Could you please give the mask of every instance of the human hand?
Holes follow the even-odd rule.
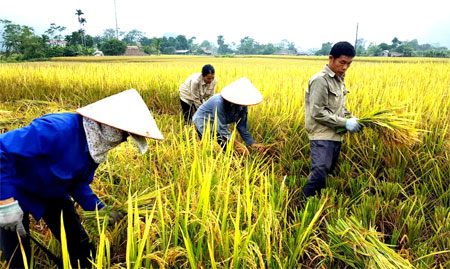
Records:
[[[109,225],[111,225],[111,226],[118,222],[120,222],[124,216],[124,213],[118,210],[111,210],[109,213]]]
[[[352,117],[354,118],[347,119],[345,126],[346,129],[352,133],[359,132],[362,130],[362,125],[358,123],[358,118]]]
[[[26,232],[24,227],[22,223],[23,217],[23,211],[19,205],[18,201],[14,201],[8,204],[0,205],[0,227],[6,230],[13,231],[11,232],[17,231],[21,237],[22,237],[26,236]]]
[[[121,210],[115,209],[111,206],[106,206],[99,210],[105,210],[106,212],[105,216],[106,214],[108,217],[108,224],[111,226],[118,222],[124,217],[124,213]]]
[[[236,152],[245,156],[248,156],[249,154],[249,152],[247,148],[243,147],[237,147],[236,150]]]
[[[257,149],[259,153],[263,153],[267,148],[267,147],[261,144],[255,143],[250,146],[250,147],[254,149]]]

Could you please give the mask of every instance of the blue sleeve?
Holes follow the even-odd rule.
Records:
[[[99,210],[105,206],[100,200],[97,196],[92,190],[87,182],[82,182],[84,183],[77,184],[74,189],[70,192],[70,194],[78,204],[80,204],[82,208],[86,211],[94,211],[97,206]]]
[[[14,196],[15,188],[12,182],[15,178],[16,174],[15,163],[18,157],[29,157],[44,156],[50,154],[54,149],[55,143],[54,143],[56,131],[49,120],[39,118],[35,120],[28,126],[8,132],[4,134],[0,135],[0,201]]]
[[[223,109],[223,105],[216,105],[216,113],[217,113],[215,118],[217,119],[217,132],[220,136],[229,140],[231,139],[231,134],[228,128],[228,124],[226,122],[226,118],[225,113]]]
[[[240,119],[237,125],[237,129],[240,135],[245,142],[247,146],[254,144],[254,141],[251,134],[248,129],[248,119],[247,121],[248,110],[246,106],[243,110],[242,110]]]

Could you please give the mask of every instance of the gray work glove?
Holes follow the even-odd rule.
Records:
[[[109,225],[113,225],[121,220],[124,216],[124,215],[121,211],[115,210],[111,210],[109,213]]]
[[[120,221],[124,216],[123,212],[121,210],[115,209],[111,206],[106,206],[101,209],[103,212],[104,210],[106,214],[105,214],[108,218],[108,224],[111,226]]]
[[[19,205],[18,201],[17,201],[12,202],[12,203],[0,206],[0,227],[6,230],[12,231],[12,232],[16,231],[20,234],[19,235],[23,237],[26,236],[26,232],[24,227],[22,223],[23,217],[23,212],[20,206]]]
[[[346,120],[346,124],[345,125],[346,129],[352,133],[356,133],[361,131],[362,129],[362,125],[358,123],[358,118],[353,117],[351,118]]]

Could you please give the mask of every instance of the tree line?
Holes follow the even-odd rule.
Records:
[[[248,36],[242,38],[238,44],[234,42],[226,43],[224,35],[218,35],[215,43],[207,40],[197,43],[196,37],[187,38],[183,35],[147,38],[144,32],[134,29],[128,32],[117,32],[113,29],[105,29],[101,35],[93,36],[85,33],[84,26],[87,22],[83,12],[77,9],[75,14],[79,24],[79,29],[68,35],[62,35],[66,28],[52,23],[43,35],[37,35],[32,27],[16,24],[8,20],[0,20],[0,59],[4,58],[12,60],[27,60],[66,56],[94,55],[98,49],[105,55],[123,55],[128,46],[138,46],[140,50],[148,54],[174,54],[181,51],[186,51],[190,54],[242,54],[246,55],[297,54],[297,49],[295,43],[284,40],[276,44],[271,43],[265,44],[260,43]],[[450,57],[450,51],[445,47],[441,47],[428,44],[419,44],[417,39],[410,41],[401,41],[395,37],[390,44],[384,43],[378,44],[370,43],[367,47],[367,41],[361,38],[357,40],[356,51],[358,56],[390,56],[395,52],[407,57],[415,56],[432,57]],[[322,44],[321,49],[311,50],[306,54],[328,55],[333,44],[331,41]]]
[[[105,55],[120,55],[124,54],[128,46],[138,46],[140,50],[148,54],[174,54],[178,51],[183,50],[189,51],[189,54],[257,54],[267,55],[282,51],[288,51],[292,54],[298,53],[294,43],[287,40],[283,40],[277,44],[262,44],[248,36],[241,39],[239,45],[233,42],[230,44],[225,42],[225,37],[222,35],[217,36],[217,43],[204,40],[200,43],[196,43],[196,37],[187,38],[183,35],[171,37],[158,37],[150,38],[146,37],[144,32],[134,29],[128,32],[119,32],[119,40],[114,29],[106,29],[101,35],[95,36],[87,35],[83,27],[87,20],[79,16],[80,29],[68,35],[61,34],[67,28],[52,23],[49,28],[43,35],[36,35],[32,27],[20,25],[7,20],[0,20],[1,45],[2,55],[7,58],[14,57],[19,60],[24,60],[68,56],[92,55],[98,50],[102,51]]]
[[[362,38],[357,40],[356,45],[356,56],[389,56],[396,55],[406,57],[433,57],[450,58],[450,52],[447,47],[434,45],[426,43],[424,44],[419,44],[418,40],[414,39],[410,41],[401,41],[396,37],[394,37],[391,42],[391,44],[383,43],[377,44],[371,43],[367,46],[367,41]],[[331,49],[333,43],[327,42],[323,43],[321,48],[315,52],[315,55],[327,55]]]

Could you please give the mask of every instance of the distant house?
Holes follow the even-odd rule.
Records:
[[[98,50],[96,50],[93,54],[93,56],[104,56],[104,53],[102,51]]]
[[[67,41],[63,40],[50,40],[48,43],[52,46],[58,46],[65,47],[67,45]]]
[[[190,50],[177,50],[176,49],[175,54],[180,55],[185,55],[189,54]]]
[[[392,57],[403,57],[404,55],[404,53],[395,52],[391,52],[390,55]]]
[[[211,55],[214,53],[210,50],[206,49],[206,47],[202,47],[200,48],[203,53],[203,54],[207,55]]]
[[[144,52],[140,51],[138,46],[128,46],[126,52],[125,51],[124,56],[148,56],[148,54]]]
[[[389,55],[389,50],[383,50],[381,54],[382,57],[388,57]]]
[[[297,53],[297,51],[295,50],[280,50],[277,52],[273,54],[276,55],[296,55]]]

